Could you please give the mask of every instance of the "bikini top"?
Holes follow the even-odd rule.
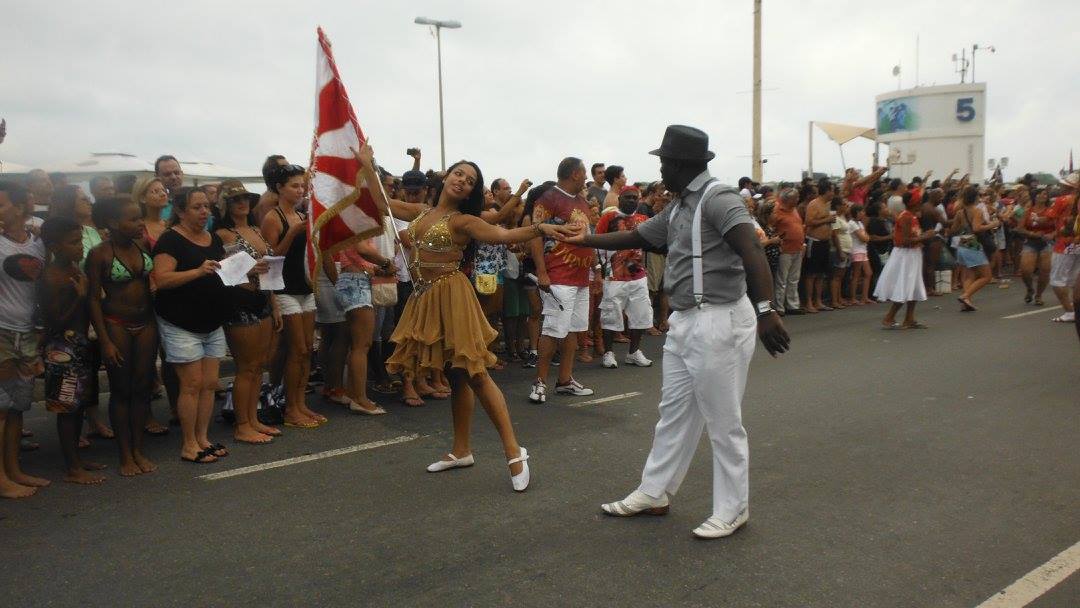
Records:
[[[136,276],[127,266],[117,254],[114,243],[112,247],[113,258],[110,270],[110,280],[115,283],[121,283],[133,281]],[[136,248],[139,250],[142,260],[142,267],[137,276],[140,278],[146,278],[154,268],[153,261],[149,254],[136,244]]]
[[[448,223],[449,218],[459,213],[453,212],[447,214],[430,226],[422,237],[417,238],[416,231],[419,222],[432,210],[428,208],[409,224],[408,231],[410,239],[418,250],[440,253],[462,252],[463,248],[454,243]]]
[[[238,230],[230,228],[228,230],[234,234],[236,238],[236,246],[248,254],[253,258],[257,260],[263,257],[264,253],[256,249],[250,242],[246,240]],[[269,247],[263,239],[265,251],[269,251]],[[262,239],[261,234],[258,238]]]

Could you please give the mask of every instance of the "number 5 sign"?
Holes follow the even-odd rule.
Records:
[[[976,114],[974,106],[974,98],[967,97],[957,99],[956,108],[956,118],[962,122],[970,122],[975,118]]]

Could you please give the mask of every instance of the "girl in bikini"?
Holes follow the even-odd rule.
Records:
[[[427,467],[431,473],[474,464],[470,443],[471,420],[474,403],[477,397],[499,433],[510,470],[513,490],[524,491],[530,482],[527,449],[518,445],[503,394],[485,369],[496,361],[486,347],[497,335],[485,318],[472,284],[460,268],[470,263],[475,250],[474,242],[507,243],[525,242],[539,236],[572,235],[572,227],[540,224],[510,230],[490,224],[480,217],[483,201],[483,178],[478,166],[466,160],[451,165],[442,185],[435,194],[436,207],[388,200],[381,189],[371,189],[377,203],[384,210],[390,205],[394,216],[410,222],[408,232],[414,247],[410,266],[415,290],[406,304],[391,341],[397,345],[387,365],[390,372],[414,376],[429,370],[444,370],[450,382],[454,430],[453,446],[447,457]],[[357,177],[359,187],[378,181],[373,161],[373,150],[366,143],[355,155],[362,168]]]
[[[158,343],[158,333],[152,314],[150,274],[154,266],[152,257],[139,243],[145,232],[141,209],[129,197],[116,197],[98,201],[92,209],[95,225],[108,229],[109,238],[91,250],[86,263],[89,286],[89,306],[91,321],[98,336],[110,386],[109,413],[120,453],[120,475],[131,476],[153,472],[157,466],[143,455],[144,430],[149,416],[151,394]]]

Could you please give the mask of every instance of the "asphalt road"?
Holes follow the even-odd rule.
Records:
[[[151,439],[151,455],[162,466],[157,473],[133,479],[116,477],[112,442],[96,440],[87,457],[110,463],[111,476],[101,488],[56,483],[29,500],[0,502],[0,541],[8,568],[0,583],[0,596],[8,606],[960,606],[975,606],[1080,540],[1080,397],[1075,330],[1049,323],[1050,310],[1010,320],[1001,317],[1026,311],[1015,288],[982,293],[980,313],[959,314],[954,300],[941,297],[919,307],[926,331],[878,330],[882,306],[787,319],[795,350],[774,361],[758,345],[743,410],[751,442],[751,518],[747,527],[724,541],[696,541],[689,532],[710,513],[710,463],[705,441],[667,517],[625,520],[601,516],[599,503],[620,498],[636,486],[657,416],[660,338],[648,339],[647,350],[658,362],[649,370],[582,367],[575,375],[602,397],[639,392],[607,403],[570,407],[593,398],[552,397],[545,407],[526,403],[529,373],[516,368],[495,376],[507,395],[520,439],[532,454],[533,486],[523,495],[512,493],[496,435],[479,409],[475,421],[476,467],[434,475],[423,468],[449,448],[449,404],[435,401],[420,410],[391,405],[391,415],[369,419],[319,405],[332,421],[316,431],[293,430],[269,447],[233,445],[227,428],[216,424],[211,433],[229,445],[233,455],[212,466],[178,462],[175,436]],[[28,472],[60,478],[52,419],[37,409],[27,419],[44,448],[23,458]],[[402,442],[211,481],[198,476],[395,438]],[[1031,605],[1080,606],[1080,576],[1075,574]]]

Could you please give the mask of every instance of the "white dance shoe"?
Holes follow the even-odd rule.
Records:
[[[661,498],[654,498],[636,489],[623,500],[604,504],[600,507],[606,514],[618,517],[629,517],[644,513],[650,515],[665,515],[669,509],[669,500],[666,492]]]
[[[516,475],[511,475],[511,479],[514,491],[518,492],[522,492],[526,490],[530,482],[530,469],[527,461],[529,457],[526,447],[520,446],[520,452],[518,458],[508,459],[508,465],[512,465],[520,462],[523,466],[522,472]]]
[[[427,468],[427,472],[439,472],[455,468],[461,468],[473,466],[475,462],[472,453],[462,458],[457,458],[453,453],[448,453],[446,457],[450,460],[441,460],[431,464]]]
[[[721,538],[729,536],[748,521],[749,511],[747,507],[736,516],[733,520],[725,521],[717,516],[711,517],[696,528],[692,532],[695,537],[703,539],[710,539]]]

